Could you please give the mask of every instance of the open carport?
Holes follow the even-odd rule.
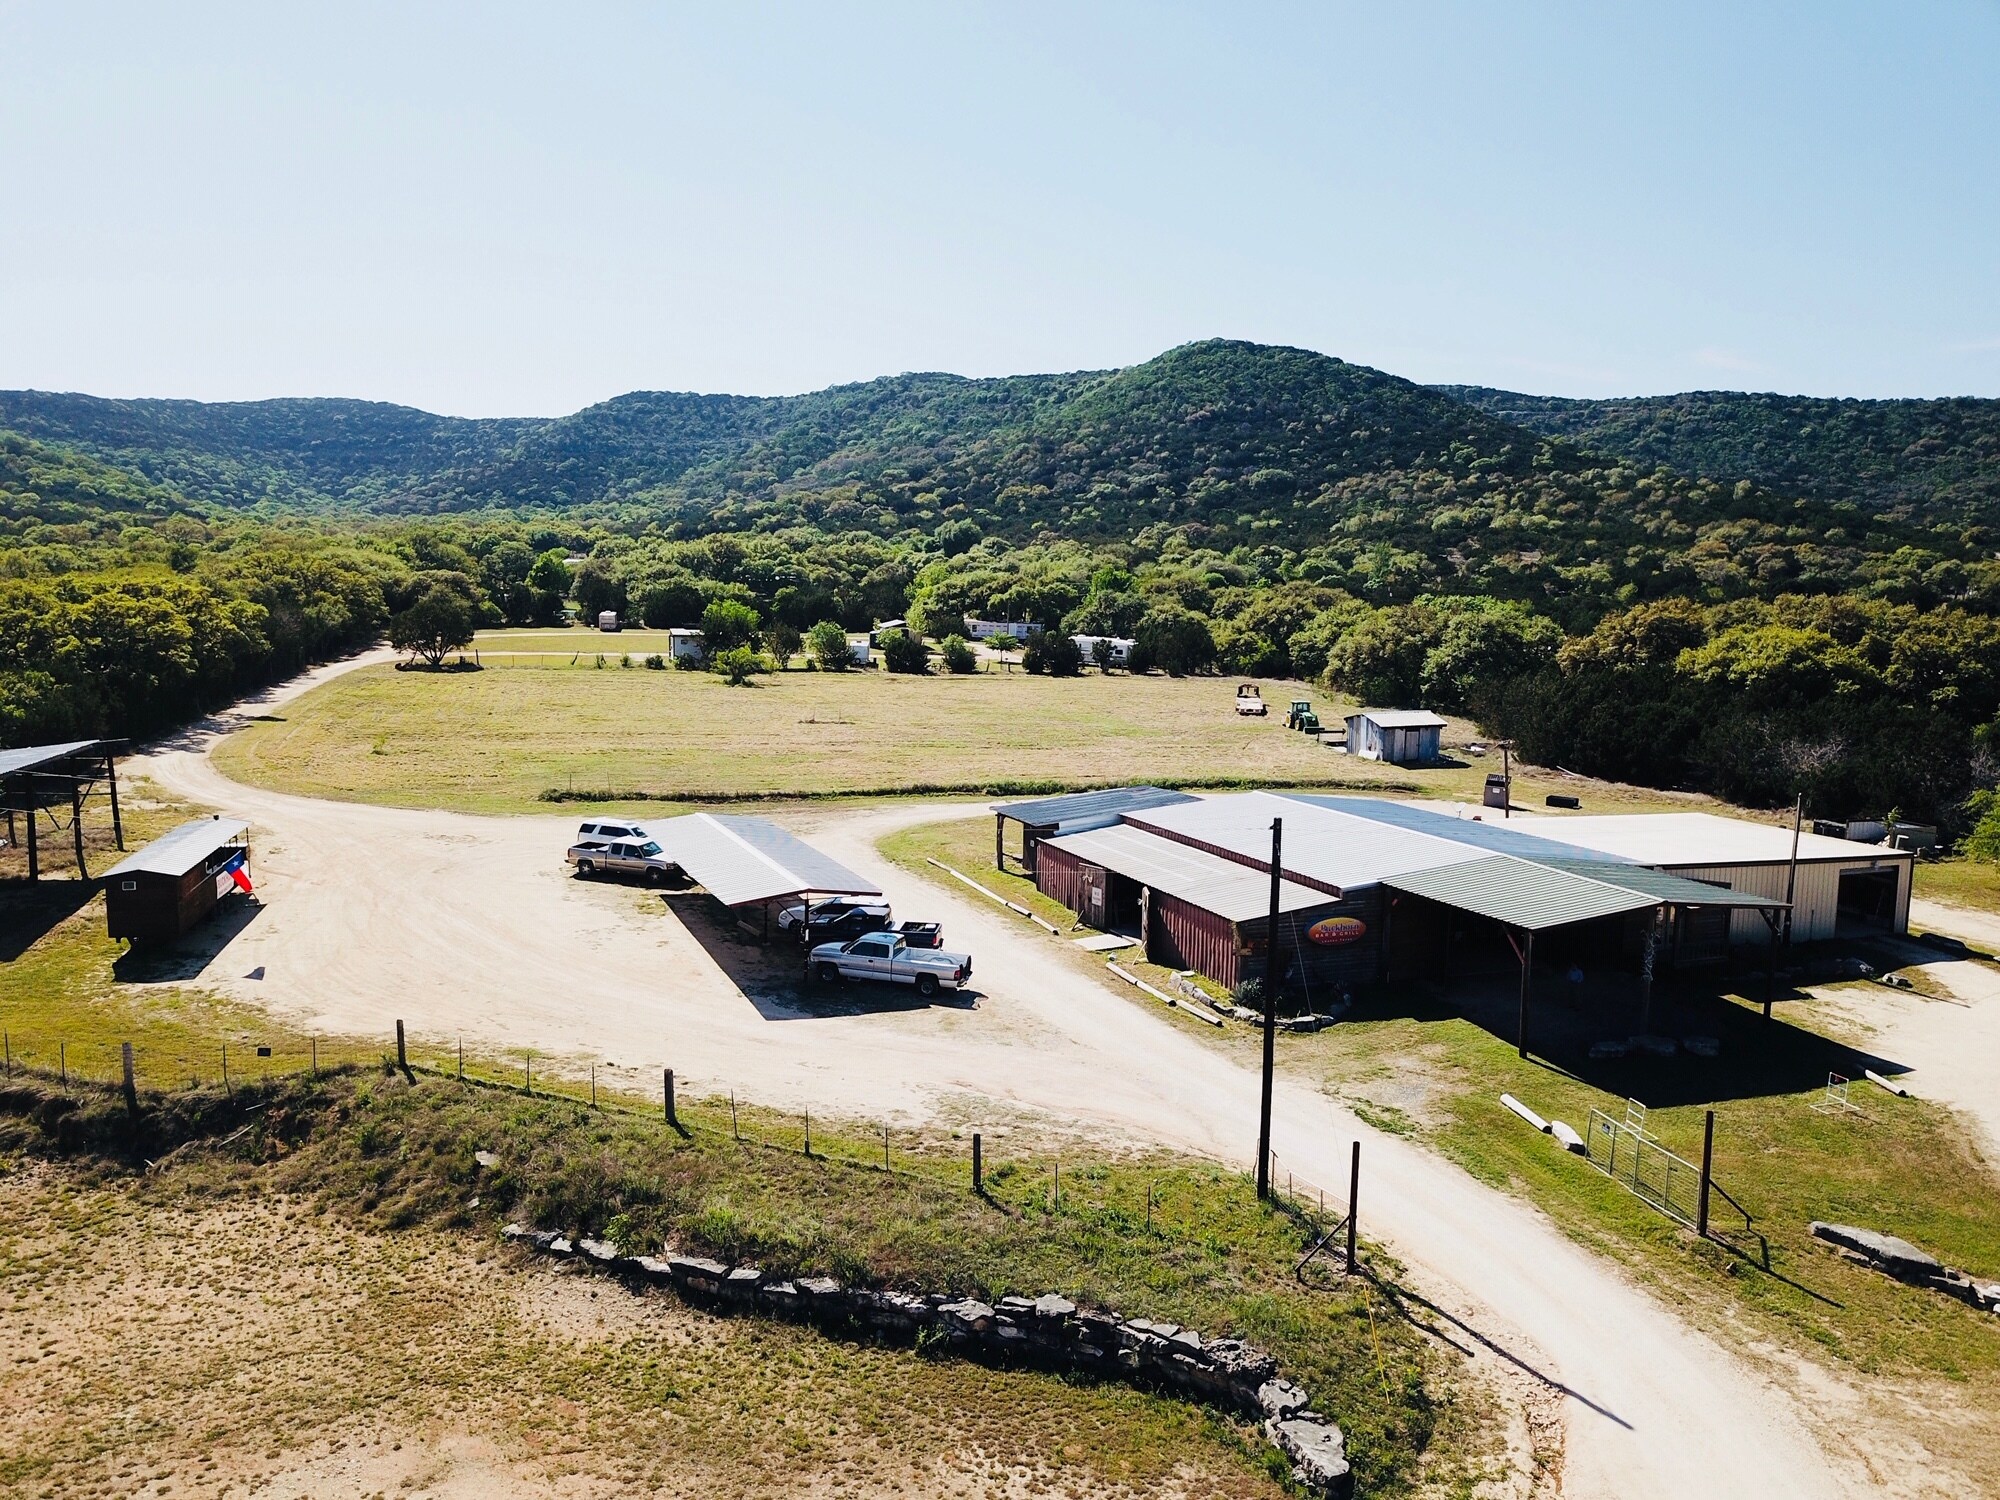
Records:
[[[1388,876],[1381,883],[1392,893],[1388,962],[1394,975],[1399,954],[1405,963],[1402,978],[1419,965],[1442,977],[1451,977],[1456,956],[1468,943],[1497,934],[1512,952],[1520,973],[1517,1049],[1526,1057],[1535,944],[1539,933],[1556,933],[1569,949],[1616,953],[1638,950],[1643,1026],[1649,1023],[1654,970],[1665,935],[1680,930],[1686,915],[1706,911],[1753,910],[1774,926],[1785,902],[1644,867],[1592,860],[1530,859],[1503,854]]]
[[[778,904],[837,896],[881,897],[880,887],[767,820],[756,817],[700,813],[648,825],[664,854],[743,922],[749,908],[759,909],[758,932],[768,938],[773,910]]]

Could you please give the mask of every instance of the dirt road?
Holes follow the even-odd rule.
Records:
[[[735,1087],[764,1102],[859,1115],[985,1120],[1013,1110],[1244,1164],[1254,1142],[1257,1076],[1168,1018],[1080,973],[1050,938],[972,897],[949,896],[882,861],[873,844],[892,827],[966,812],[933,804],[871,809],[802,819],[821,848],[877,879],[901,909],[942,917],[952,944],[976,953],[977,1005],[855,1007],[850,993],[832,1014],[738,987],[739,952],[673,917],[656,895],[571,880],[559,860],[575,817],[482,818],[315,801],[239,786],[212,769],[199,734],[152,756],[147,771],[169,791],[251,819],[264,909],[210,964],[202,982],[332,1031],[386,1035],[398,1017],[430,1036],[599,1056],[648,1071],[669,1063],[697,1088]],[[1364,1140],[1364,1224],[1412,1267],[1411,1283],[1443,1310],[1467,1351],[1559,1390],[1568,1432],[1563,1493],[1579,1497],[1811,1497],[1899,1492],[1896,1473],[1875,1473],[1845,1444],[1816,1442],[1797,1403],[1524,1205],[1406,1142],[1371,1131],[1308,1084],[1285,1081],[1278,1091],[1274,1144],[1287,1169],[1330,1186],[1344,1182],[1348,1141]]]

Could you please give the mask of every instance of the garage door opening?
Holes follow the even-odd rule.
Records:
[[[1894,867],[1871,870],[1847,870],[1839,875],[1837,933],[1841,936],[1893,930],[1900,891],[1900,873]]]

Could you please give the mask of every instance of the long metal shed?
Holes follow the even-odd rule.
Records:
[[[1191,793],[1145,785],[1090,790],[992,806],[995,817],[995,868],[1005,872],[1010,858],[1031,878],[1036,872],[1037,848],[1046,839],[1113,826],[1128,813],[1198,801]],[[1022,852],[1019,857],[1009,856],[1005,846],[1005,824],[1011,820],[1021,825]]]
[[[647,825],[665,854],[726,907],[763,906],[767,925],[771,903],[784,899],[826,896],[880,896],[880,887],[767,820],[748,816],[698,813]]]
[[[103,876],[108,936],[138,943],[172,941],[206,917],[232,891],[243,889],[248,880],[248,824],[242,820],[213,817],[181,824],[116,865]],[[234,871],[244,871],[244,884],[238,884]]]

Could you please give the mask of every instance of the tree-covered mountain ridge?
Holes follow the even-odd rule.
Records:
[[[1693,478],[1652,461],[1606,456],[1390,374],[1303,350],[1215,340],[1183,346],[1125,370],[981,379],[914,373],[785,398],[635,392],[555,419],[456,419],[378,403],[307,399],[217,405],[0,392],[0,427],[119,466],[201,504],[271,513],[313,511],[402,516],[505,511],[561,514],[670,538],[799,527],[893,537],[966,530],[1023,543],[1056,538],[1119,543],[1182,535],[1203,548],[1284,553],[1288,570],[1384,602],[1442,590],[1523,598],[1578,628],[1617,603],[1676,595],[1714,599],[1867,589],[1916,603],[1999,593],[1982,522],[1937,524],[1920,505],[1884,514],[1850,500],[1813,498],[1753,481]]]
[[[1537,396],[1476,386],[1448,385],[1434,388],[1504,421],[1633,462],[1666,465],[1688,476],[1730,482],[1745,480],[1804,498],[1846,501],[1902,519],[1992,526],[2000,510],[2000,399],[1972,398],[1866,400],[1707,390],[1651,397],[1588,399]]]

